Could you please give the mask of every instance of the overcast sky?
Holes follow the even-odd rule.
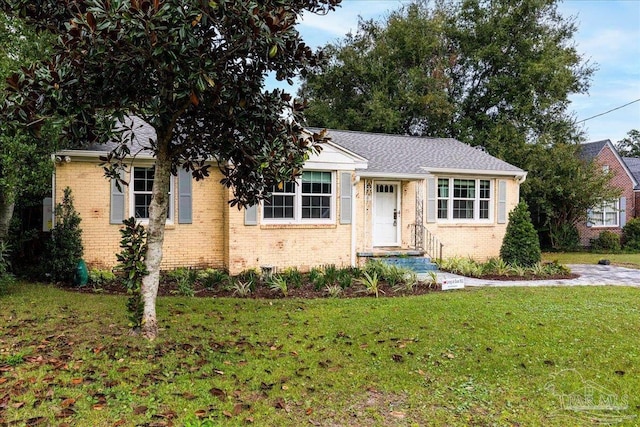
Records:
[[[578,49],[584,58],[597,65],[588,95],[573,96],[571,109],[578,121],[587,119],[582,125],[588,141],[609,139],[615,142],[625,137],[630,129],[640,129],[640,0],[565,0],[559,8],[563,15],[577,17],[578,31],[574,38]],[[338,39],[357,28],[358,16],[368,19],[383,19],[389,10],[396,9],[407,0],[343,0],[340,8],[326,16],[307,15],[299,28],[305,42],[315,48]],[[593,119],[589,118],[635,101],[630,105]]]

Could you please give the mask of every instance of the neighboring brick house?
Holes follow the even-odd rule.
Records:
[[[633,218],[640,217],[640,158],[634,157],[623,157],[623,161],[635,179],[638,184],[634,189],[634,212],[632,216]]]
[[[589,211],[586,223],[579,223],[577,227],[580,237],[580,245],[585,246],[590,246],[591,239],[597,238],[602,231],[610,231],[620,235],[627,219],[635,217],[639,207],[637,201],[638,179],[631,171],[625,161],[619,154],[610,139],[582,144],[580,152],[581,157],[586,161],[595,161],[607,173],[612,174],[611,185],[621,190],[620,198],[606,201],[600,206],[594,207]]]
[[[442,244],[444,256],[469,256],[480,259],[498,256],[509,213],[519,201],[519,188],[527,172],[453,139],[412,137],[329,130],[330,141],[318,155],[310,156],[297,183],[285,183],[260,205],[240,210],[228,205],[233,193],[220,184],[221,174],[215,171],[204,181],[196,181],[182,171],[172,179],[172,196],[166,229],[162,269],[186,266],[226,268],[231,274],[266,265],[279,268],[294,266],[304,271],[316,266],[331,264],[342,266],[356,265],[377,251],[410,251],[420,254],[433,248],[436,241]],[[148,151],[142,151],[131,161],[125,179],[130,185],[121,191],[104,178],[99,159],[112,146],[104,145],[82,150],[68,150],[57,153],[53,199],[59,202],[65,187],[72,188],[76,209],[81,217],[86,261],[90,267],[110,267],[116,264],[115,254],[119,251],[120,231],[122,219],[134,215],[143,223],[147,215],[153,158]],[[148,135],[138,136],[139,141],[148,141]]]

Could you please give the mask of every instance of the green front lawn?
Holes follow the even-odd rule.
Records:
[[[547,252],[543,254],[543,261],[557,261],[562,264],[597,264],[599,260],[604,259],[610,260],[612,264],[633,268],[640,268],[640,253],[629,253],[607,254],[587,252]]]
[[[466,426],[470,425],[531,426],[589,425],[586,412],[563,409],[569,395],[582,396],[583,387],[596,388],[596,397],[608,391],[624,409],[617,412],[595,411],[596,416],[636,417],[621,425],[636,425],[640,418],[640,313],[637,288],[614,287],[484,288],[432,293],[417,297],[261,300],[247,299],[162,297],[158,301],[161,335],[153,344],[127,334],[124,296],[80,294],[41,285],[20,285],[0,299],[0,425],[65,425],[97,426],[172,425],[178,426],[257,425]]]

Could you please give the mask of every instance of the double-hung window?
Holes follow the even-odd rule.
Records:
[[[588,220],[588,224],[595,227],[615,227],[619,226],[619,215],[620,209],[618,200],[612,200],[608,201],[605,201],[600,205],[589,211]]]
[[[132,185],[131,210],[137,220],[149,220],[149,208],[152,198],[152,191],[155,169],[154,167],[133,167],[132,176]],[[167,216],[167,221],[173,221],[173,176],[171,179],[169,197],[169,204]]]
[[[263,219],[267,222],[299,222],[303,223],[330,222],[334,220],[335,200],[335,186],[333,173],[324,171],[303,171],[302,175],[297,181],[284,183],[274,186],[269,197],[264,200],[263,207]]]
[[[476,179],[444,178],[439,178],[437,189],[437,218],[443,220],[482,221],[487,221],[491,219],[492,215],[492,180]]]

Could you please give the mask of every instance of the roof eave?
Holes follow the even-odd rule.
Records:
[[[453,174],[470,175],[493,176],[510,176],[515,178],[519,178],[523,179],[527,177],[527,172],[522,170],[510,170],[512,171],[504,170],[476,169],[463,169],[443,168],[439,168],[423,167],[422,169],[431,174]]]

